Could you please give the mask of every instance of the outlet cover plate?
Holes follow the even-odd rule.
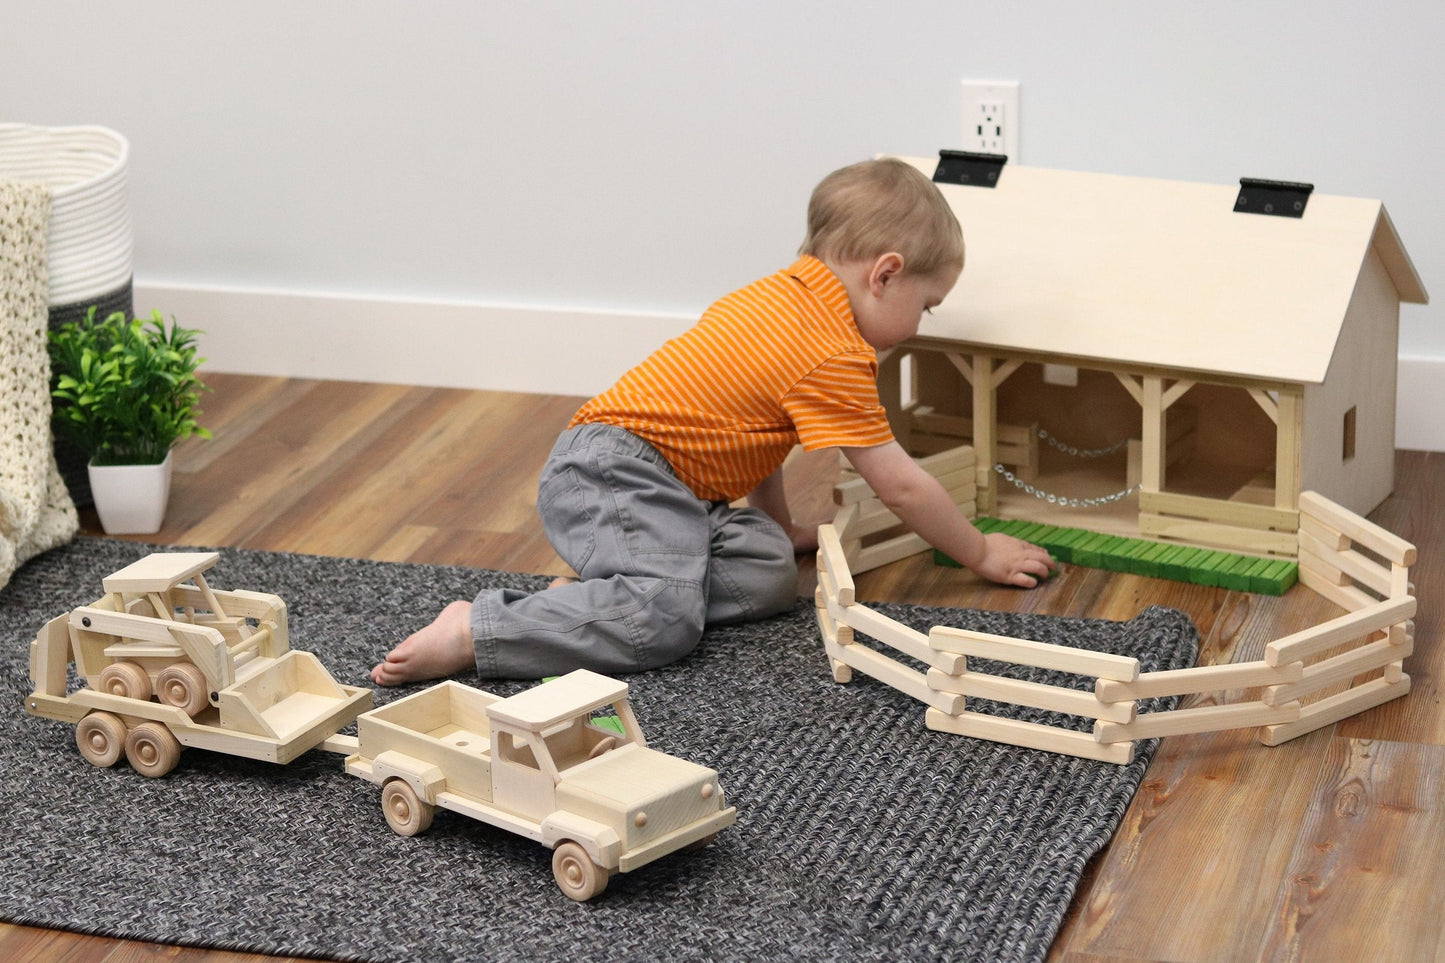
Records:
[[[1019,91],[1020,84],[1016,81],[996,81],[962,80],[962,150],[1005,155],[1013,165],[1019,163],[1020,102]]]

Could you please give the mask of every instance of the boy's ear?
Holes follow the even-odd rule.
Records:
[[[904,261],[902,255],[896,252],[888,252],[875,259],[869,274],[869,285],[871,293],[876,297],[881,296],[883,289],[888,282],[895,280],[901,275],[904,265]]]

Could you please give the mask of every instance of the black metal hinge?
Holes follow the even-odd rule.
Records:
[[[1279,181],[1242,177],[1240,181],[1241,189],[1235,204],[1235,210],[1241,212],[1298,218],[1303,216],[1308,199],[1313,189],[1313,184]]]
[[[992,188],[996,186],[1008,156],[1002,155],[943,149],[939,151],[939,160],[933,176],[933,182]]]

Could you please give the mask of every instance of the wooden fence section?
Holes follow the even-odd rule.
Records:
[[[901,522],[874,494],[867,482],[848,471],[846,479],[835,486],[834,499],[839,508],[832,525],[838,535],[850,571],[859,574],[927,550],[931,547],[919,536],[909,531],[900,531]],[[972,447],[957,447],[918,459],[918,464],[940,481],[956,505],[970,518],[976,516],[976,458]]]
[[[1410,680],[1402,661],[1412,653],[1417,602],[1408,572],[1416,560],[1415,546],[1311,491],[1300,495],[1300,582],[1348,611],[1346,615],[1266,645],[1265,661],[1273,665],[1302,662],[1302,679],[1265,688],[1263,700],[1275,706],[1287,700],[1308,699],[1297,721],[1267,726],[1261,741],[1274,746],[1409,693]],[[1343,690],[1326,693],[1344,684]]]
[[[928,704],[927,727],[978,738],[1122,764],[1134,759],[1136,740],[1237,728],[1261,728],[1261,742],[1276,745],[1408,693],[1410,681],[1402,666],[1412,650],[1416,604],[1407,574],[1415,559],[1415,547],[1316,494],[1301,495],[1300,550],[1302,583],[1350,610],[1345,615],[1267,644],[1263,661],[1141,673],[1136,659],[935,625],[927,635],[878,614],[857,601],[844,539],[833,524],[819,527],[817,615],[835,680],[846,683],[857,670]],[[1069,714],[1092,720],[1093,733],[976,713],[966,707],[970,697]],[[968,657],[1051,669],[1093,680],[1091,689],[1052,686],[978,672],[968,667]],[[1233,690],[1258,691],[1254,701],[1140,713],[1139,700]],[[922,671],[855,640],[857,632],[928,667]]]

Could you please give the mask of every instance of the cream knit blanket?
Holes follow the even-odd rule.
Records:
[[[44,185],[0,180],[0,587],[6,584],[17,567],[33,556],[68,541],[78,529],[77,512],[55,462],[50,424],[51,403],[49,392],[47,231],[51,196]]]

